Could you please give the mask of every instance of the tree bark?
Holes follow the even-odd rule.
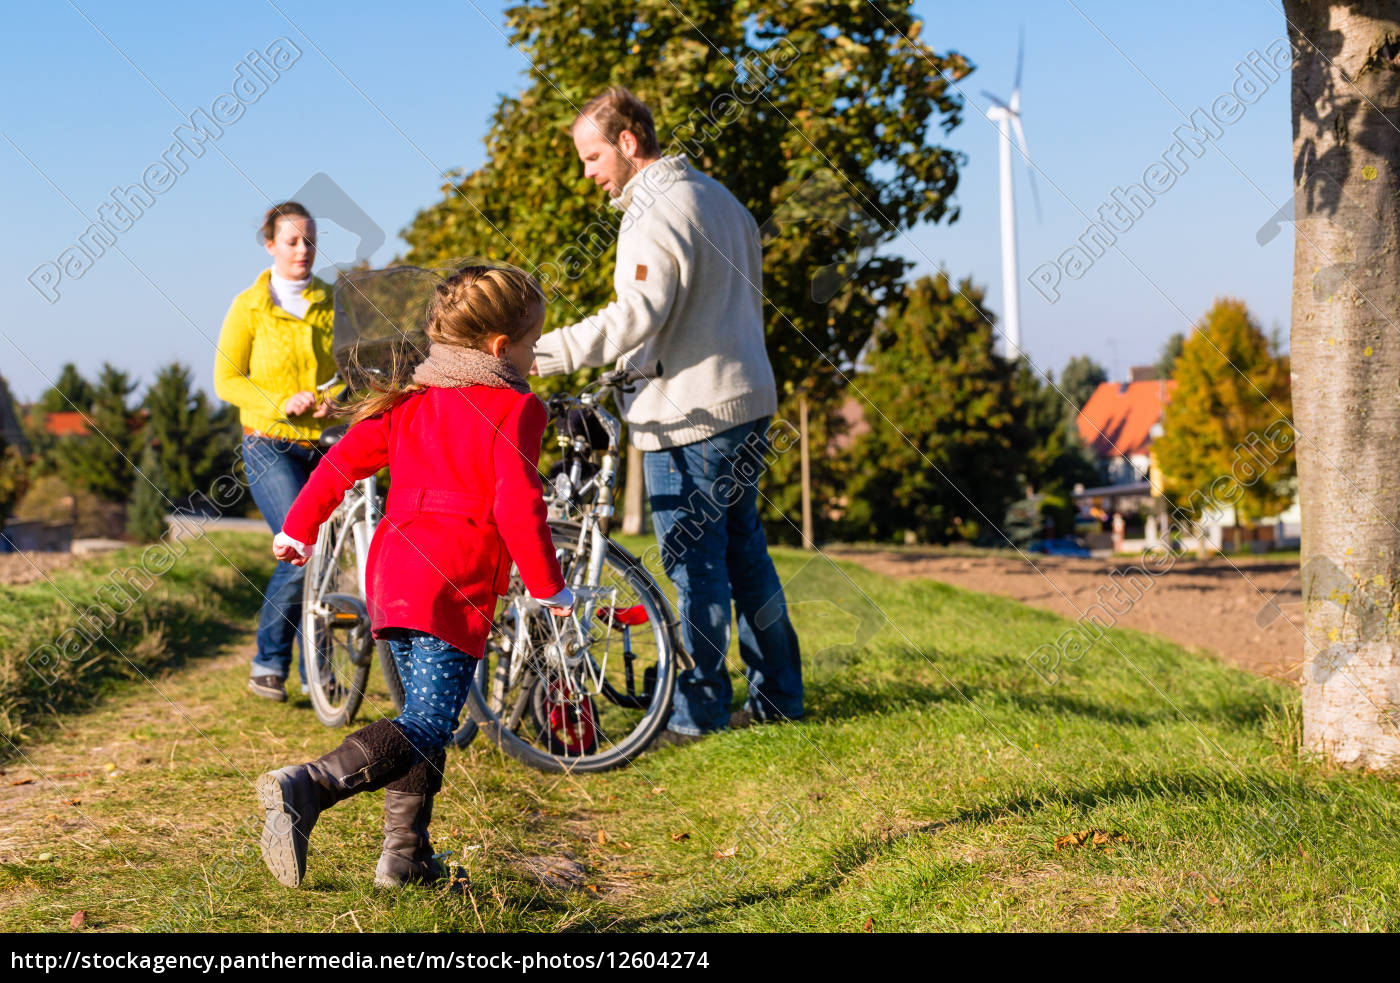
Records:
[[[1400,324],[1396,324],[1400,288],[1400,126],[1400,2],[1284,0],[1294,54],[1292,81],[1295,249],[1291,339],[1294,417],[1302,524],[1302,570],[1305,628],[1302,688],[1305,745],[1348,767],[1391,768],[1400,763],[1400,649],[1397,645],[1397,559],[1400,555],[1400,390]]]

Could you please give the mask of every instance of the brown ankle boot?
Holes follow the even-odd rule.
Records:
[[[418,754],[400,729],[388,719],[374,722],[348,736],[340,746],[315,761],[263,774],[257,780],[258,795],[267,815],[261,839],[262,855],[266,865],[280,883],[296,888],[305,876],[309,834],[323,810],[359,792],[374,790],[404,775],[413,765]]]
[[[428,829],[432,814],[434,795],[441,790],[446,754],[441,750],[434,757],[415,766],[403,776],[386,787],[385,812],[385,838],[375,875],[376,887],[395,888],[411,883],[431,883],[445,877],[447,872],[443,864],[434,859]]]

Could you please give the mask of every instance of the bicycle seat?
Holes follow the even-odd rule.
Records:
[[[337,443],[345,435],[349,428],[348,425],[338,425],[329,427],[322,431],[318,440],[318,446],[320,450],[327,451]]]

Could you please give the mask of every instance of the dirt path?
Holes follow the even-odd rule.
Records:
[[[1205,650],[1255,673],[1296,683],[1302,658],[1302,610],[1296,561],[1275,561],[1254,557],[1206,561],[1178,559],[1168,571],[1156,576],[1135,575],[1142,588],[1125,584],[1124,594],[1136,597],[1129,610],[1116,618],[1118,625],[1164,636],[1180,644]],[[1109,578],[1116,570],[1121,584],[1135,561],[1039,557],[1031,564],[1010,556],[965,557],[914,551],[834,549],[826,551],[835,557],[855,561],[877,572],[891,576],[929,578],[967,589],[1004,596],[1075,619],[1100,599],[1113,601],[1114,582]],[[1127,602],[1113,602],[1119,611]]]
[[[59,552],[0,553],[0,584],[17,585],[43,579],[49,574],[69,567],[82,558],[71,553]]]

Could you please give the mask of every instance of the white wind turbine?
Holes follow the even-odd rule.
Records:
[[[1023,34],[1019,44],[1015,80],[1009,103],[983,89],[983,96],[994,104],[985,115],[998,124],[999,134],[1001,248],[1002,258],[1005,354],[1012,359],[1021,354],[1021,337],[1019,315],[1019,288],[1014,190],[1011,166],[1012,143],[1011,132],[1013,127],[1023,157],[1029,169],[1030,163],[1019,110],[1024,41]],[[1033,170],[1028,170],[1038,219],[1040,214],[1038,192]]]

